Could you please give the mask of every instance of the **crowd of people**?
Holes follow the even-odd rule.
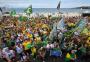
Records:
[[[74,34],[70,36],[64,36],[64,39],[58,39],[58,37],[53,37],[53,40],[50,40],[50,36],[49,38],[50,32],[51,32],[53,28],[53,25],[56,21],[57,23],[59,22],[61,18],[57,18],[54,20],[53,21],[49,18],[32,18],[26,21],[27,20],[19,21],[17,17],[12,17],[8,16],[10,17],[3,17],[1,21],[0,22],[0,45],[1,43],[0,48],[0,59],[4,60],[2,61],[11,62],[61,62],[59,61],[64,62],[89,62],[90,60],[89,61],[90,55],[90,25],[88,21],[87,20],[88,24],[87,22],[86,24],[80,33],[76,32],[72,33]],[[67,17],[69,18],[65,18],[65,29],[66,31],[74,29],[79,22],[82,17],[69,17],[71,18]],[[69,34],[71,34],[70,32]],[[63,48],[62,46],[63,44]]]

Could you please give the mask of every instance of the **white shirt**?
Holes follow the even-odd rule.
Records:
[[[50,45],[48,43],[46,47],[48,50],[50,47]]]
[[[51,44],[50,47],[53,48],[54,48],[54,44]]]
[[[17,53],[22,53],[23,49],[22,51],[22,48],[21,48],[17,46],[16,45],[16,49]]]
[[[3,57],[8,59],[12,59],[10,58],[15,57],[14,51],[13,50],[9,50],[3,49]]]

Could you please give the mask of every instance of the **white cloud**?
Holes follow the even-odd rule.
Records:
[[[60,0],[0,0],[0,6],[4,6],[15,7],[26,7],[32,4],[33,7],[36,8],[56,8],[58,4],[58,3]],[[90,0],[61,0],[61,4],[61,8],[72,7],[85,6],[85,5],[88,6],[90,5]]]

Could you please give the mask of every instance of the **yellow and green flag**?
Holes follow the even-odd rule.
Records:
[[[16,15],[16,11],[14,10],[13,9],[10,13],[10,16],[15,16]]]
[[[30,5],[25,11],[26,14],[29,15],[32,13],[32,5]]]

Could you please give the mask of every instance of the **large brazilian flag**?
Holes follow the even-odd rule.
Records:
[[[25,11],[26,14],[29,15],[32,13],[32,5],[30,5]]]
[[[27,21],[28,19],[28,18],[24,16],[20,16],[18,19],[20,20],[18,21]]]

